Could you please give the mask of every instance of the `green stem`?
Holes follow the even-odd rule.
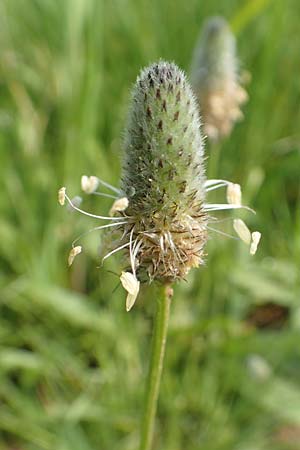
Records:
[[[157,407],[157,403],[158,397],[164,358],[167,334],[169,317],[170,305],[172,290],[169,285],[164,285],[159,288],[159,293],[157,299],[157,306],[156,315],[154,321],[154,327],[151,348],[151,357],[146,387],[143,420],[142,418],[140,450],[151,450],[153,438],[155,418]]]

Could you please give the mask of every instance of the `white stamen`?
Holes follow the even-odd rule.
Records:
[[[228,217],[221,219],[217,219],[216,217],[212,216],[208,216],[208,223],[212,222],[213,223],[222,223],[230,221],[232,222],[232,217]]]
[[[69,203],[72,207],[72,208],[81,213],[90,217],[91,217],[104,220],[121,220],[124,218],[122,217],[113,217],[115,218],[110,217],[100,216],[89,213],[75,206],[65,192],[65,197]]]
[[[220,179],[209,179],[211,180],[206,180],[203,185],[205,189],[215,185],[219,185],[220,184],[224,185],[228,185],[230,182],[226,180]]]
[[[105,260],[115,253],[130,245],[129,241],[128,243],[124,244],[113,250],[107,254],[103,257],[102,262],[103,264],[104,260]]]
[[[133,273],[134,276],[136,276],[136,257],[141,246],[143,242],[141,238],[141,240],[138,240],[138,238],[136,238],[132,246],[132,238],[134,230],[134,227],[131,231],[130,236],[130,260],[131,266]]]
[[[250,245],[251,239],[251,233],[246,224],[240,219],[235,219],[233,223],[233,225],[234,229],[240,238],[245,244]]]
[[[108,183],[98,178],[99,185],[100,183],[101,185],[106,187],[119,195],[120,194],[120,190],[114,187]]]
[[[79,196],[75,196],[75,197],[71,199],[73,205],[76,205],[74,206],[79,207],[82,202],[82,198]],[[72,213],[74,212],[72,207],[71,207],[69,203],[67,206],[68,211],[72,212]]]
[[[63,206],[65,204],[66,192],[66,187],[63,187],[59,189],[58,194],[58,200],[59,204]]]
[[[129,312],[132,308],[134,305],[139,292],[139,281],[136,282],[138,283],[137,292],[134,294],[128,294],[126,298],[126,311]]]
[[[91,194],[104,197],[113,199],[117,199],[117,197],[113,195],[105,193],[99,192],[94,192]]]
[[[133,274],[135,277],[135,266],[133,257],[132,240],[133,235],[134,231],[134,227],[133,227],[130,233],[129,247],[130,257],[131,268],[132,268]]]
[[[81,187],[84,192],[88,194],[95,192],[99,185],[99,181],[97,177],[95,176],[91,176],[89,177],[85,175],[84,174],[81,178]]]
[[[211,211],[227,210],[232,209],[245,209],[254,213],[255,215],[255,211],[248,207],[243,205],[227,204],[214,204],[204,203],[203,206],[204,211],[208,212]]]
[[[222,187],[227,186],[227,183],[222,183],[215,185],[211,187],[205,189],[206,192],[208,192],[218,189]]]
[[[127,197],[116,199],[112,206],[109,212],[109,215],[113,217],[116,212],[120,212],[125,211],[128,206],[129,202]]]
[[[120,279],[121,283],[124,288],[128,293],[133,294],[136,292],[137,281],[138,281],[134,275],[132,273],[123,271],[121,274]]]
[[[214,179],[210,180],[206,180],[204,183],[204,187],[206,192],[207,192],[218,189],[225,186],[227,186],[231,183],[229,181],[221,179]]]
[[[139,242],[136,238],[135,243],[133,249],[133,254],[134,268],[136,268],[136,258],[140,248],[142,245],[143,241],[141,239]]]
[[[256,251],[261,238],[261,233],[257,231],[251,234],[252,242],[251,240],[250,251],[250,255],[255,255]]]
[[[140,283],[137,279],[135,275],[129,272],[122,272],[121,277],[120,275],[120,280],[124,288],[128,293],[126,300],[126,311],[129,312],[133,306],[139,293]]]
[[[241,206],[242,202],[242,199],[241,188],[239,184],[231,183],[229,183],[227,187],[227,200],[229,204],[233,204],[239,206]]]
[[[92,232],[103,229],[117,226],[122,225],[127,223],[125,220],[124,222],[120,222],[102,225],[102,226],[95,227],[83,233],[79,236],[73,241],[72,246],[74,246],[76,242],[77,242],[83,237],[91,233]]]
[[[76,256],[82,252],[82,247],[80,246],[75,246],[77,247],[73,247],[70,252],[68,258],[68,265],[71,266]]]
[[[227,237],[237,240],[238,240],[238,238],[222,231],[209,226],[207,226],[207,230],[208,229],[219,234],[224,236]]]

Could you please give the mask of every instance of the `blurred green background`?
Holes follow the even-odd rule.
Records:
[[[246,215],[249,225],[264,234],[256,257],[250,257],[241,243],[212,234],[208,247],[207,266],[191,273],[187,282],[176,286],[172,310],[167,353],[159,405],[155,448],[167,450],[279,450],[300,448],[300,206],[300,5],[299,0],[150,0],[0,0],[0,308],[0,450],[135,450],[139,436],[139,424],[154,308],[153,294],[141,296],[132,312],[126,315],[124,291],[118,286],[119,260],[112,258],[99,270],[98,246],[100,239],[97,233],[84,240],[84,252],[68,270],[66,261],[72,239],[90,227],[97,225],[97,221],[69,213],[57,204],[57,189],[66,184],[72,196],[80,193],[81,174],[94,174],[117,186],[120,174],[121,144],[131,87],[141,67],[160,58],[173,60],[188,72],[194,45],[204,20],[211,15],[222,15],[229,20],[236,34],[242,68],[251,72],[252,80],[248,87],[249,101],[244,108],[245,118],[224,142],[213,175],[240,183],[243,188],[245,202],[257,210],[257,216]],[[106,199],[88,197],[84,203],[85,209],[104,214],[111,204]],[[207,144],[208,168],[212,171],[209,155],[214,150]]]

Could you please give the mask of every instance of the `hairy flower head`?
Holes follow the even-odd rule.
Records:
[[[203,148],[198,111],[191,89],[183,73],[174,63],[159,62],[142,71],[134,86],[124,145],[124,157],[121,189],[129,200],[129,205],[125,213],[130,217],[124,240],[128,239],[131,233],[132,240],[140,244],[137,260],[138,272],[142,278],[172,281],[184,277],[192,267],[197,266],[203,262],[203,249],[207,238],[206,225],[206,215],[203,209],[205,191],[203,185],[205,178],[203,163]]]
[[[199,103],[204,125],[204,132],[211,140],[217,140],[222,137],[230,134],[235,121],[240,120],[243,116],[239,106],[247,100],[247,93],[240,84],[238,69],[238,63],[236,53],[236,40],[224,18],[218,17],[214,17],[207,20],[205,24],[201,35],[194,51],[191,73],[192,86],[198,98]]]

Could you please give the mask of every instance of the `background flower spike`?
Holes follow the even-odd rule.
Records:
[[[208,138],[214,141],[218,140],[223,137],[229,135],[235,122],[243,118],[240,107],[248,98],[247,93],[241,85],[239,74],[238,62],[236,54],[236,40],[225,19],[221,17],[212,17],[205,22],[202,33],[195,48],[191,68],[191,75],[192,85],[199,102],[201,114],[203,119],[204,131]]]

